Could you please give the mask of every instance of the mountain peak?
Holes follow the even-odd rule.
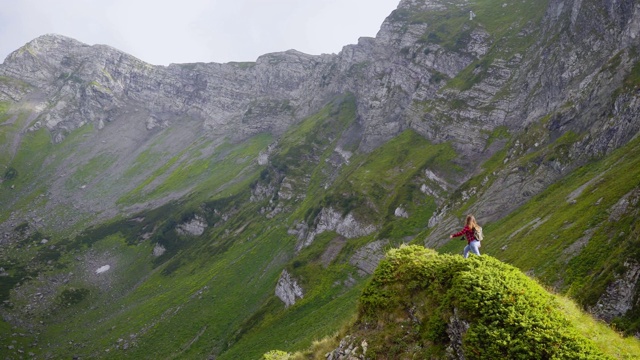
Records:
[[[64,47],[64,48],[75,47],[87,47],[90,46],[77,40],[69,37],[57,34],[49,33],[51,34],[42,35],[32,40],[20,49],[27,47],[34,50],[39,50],[45,52],[47,51]]]
[[[4,61],[3,65],[6,65],[10,63],[21,62],[25,55],[36,57],[41,57],[45,54],[49,54],[53,52],[68,52],[72,49],[82,47],[86,47],[90,46],[75,39],[57,34],[44,34],[30,41],[23,46],[9,54]]]

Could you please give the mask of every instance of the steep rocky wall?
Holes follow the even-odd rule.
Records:
[[[88,121],[103,125],[121,115],[127,105],[133,104],[148,109],[151,127],[175,124],[179,126],[180,119],[186,116],[200,119],[204,128],[220,135],[239,133],[246,136],[267,130],[278,132],[309,112],[308,103],[313,103],[313,97],[324,95],[306,84],[315,82],[316,76],[312,75],[333,57],[329,55],[315,57],[293,51],[262,56],[255,63],[201,64],[173,64],[167,67],[150,65],[110,47],[101,45],[89,46],[59,35],[45,35],[34,40],[10,55],[0,69],[0,73],[29,83],[54,101],[54,106],[44,111],[42,125],[54,131],[75,129]],[[274,117],[269,121],[253,124],[242,116],[261,105]]]
[[[470,124],[484,122],[483,129],[489,130],[486,124],[505,125],[517,140],[512,143],[504,160],[505,168],[498,173],[488,174],[481,186],[469,189],[479,200],[468,211],[478,214],[482,222],[494,221],[511,212],[556,181],[588,161],[605,156],[634,138],[640,130],[640,124],[637,120],[639,98],[636,89],[625,81],[636,72],[640,6],[632,1],[595,1],[550,1],[539,28],[525,27],[524,31],[535,31],[539,39],[524,52],[515,54],[511,59],[493,59],[488,76],[468,90],[462,91],[447,90],[447,96],[474,105],[471,110],[458,113],[454,124],[464,131],[470,131]],[[436,245],[457,220],[445,216],[448,210],[456,207],[456,203],[446,203],[434,218],[442,224],[427,238],[427,244]],[[555,142],[568,133],[575,134],[576,140],[561,153],[550,155],[557,148]],[[528,164],[518,161],[522,156],[536,152],[544,154],[553,161],[544,161],[545,156],[537,156]],[[481,147],[477,145],[467,145],[463,156]],[[465,180],[482,172],[480,168],[467,172]],[[470,159],[494,154],[483,149]],[[478,109],[488,104],[491,110],[487,113]],[[425,114],[426,119],[437,121],[434,115]],[[422,131],[429,134],[428,125],[423,125]],[[477,141],[481,136],[472,138],[471,142]]]
[[[249,136],[264,131],[280,133],[294,122],[315,111],[336,93],[352,92],[357,96],[359,117],[363,127],[362,150],[371,150],[410,126],[435,142],[452,141],[462,153],[462,158],[472,157],[485,146],[483,139],[469,141],[465,133],[475,129],[491,130],[501,124],[515,130],[521,129],[571,102],[579,106],[595,96],[601,97],[602,81],[597,81],[601,67],[620,51],[636,45],[640,29],[640,8],[632,1],[550,1],[540,28],[534,23],[523,26],[519,37],[539,33],[539,40],[525,52],[505,53],[507,57],[487,56],[497,40],[479,23],[468,20],[469,35],[463,44],[454,49],[424,40],[424,36],[434,30],[429,22],[415,21],[409,14],[445,10],[453,5],[439,1],[401,1],[397,10],[385,20],[376,38],[361,38],[357,44],[345,46],[338,55],[311,56],[293,50],[261,56],[253,63],[215,63],[173,64],[167,67],[150,65],[110,47],[101,45],[91,46],[58,35],[47,35],[34,40],[9,56],[0,68],[0,74],[29,83],[52,98],[56,105],[44,111],[42,125],[53,131],[76,128],[87,122],[104,123],[116,118],[127,104],[143,105],[149,112],[148,127],[169,126],[186,116],[199,119],[204,128],[217,135]],[[454,78],[473,61],[489,58],[487,72],[478,84],[465,91],[439,91],[445,83],[433,77]],[[421,112],[415,103],[436,100],[434,111]],[[462,101],[466,109],[454,109],[446,102],[455,99]],[[453,118],[453,124],[442,123],[443,114]],[[457,6],[461,9],[471,8],[472,4],[462,1]],[[616,88],[621,80],[615,76],[610,83]],[[509,94],[504,98],[496,97],[501,92]]]
[[[370,151],[409,127],[433,142],[451,142],[458,154],[457,162],[468,170],[454,179],[448,179],[454,188],[481,170],[478,166],[505,145],[495,141],[489,147],[490,135],[498,126],[504,126],[515,136],[544,121],[545,132],[536,138],[513,145],[505,162],[550,144],[570,130],[580,136],[561,160],[540,164],[533,177],[517,163],[487,178],[488,188],[473,190],[483,192],[482,201],[473,211],[482,208],[484,221],[500,218],[588,159],[608,153],[629,141],[640,130],[640,122],[636,121],[640,103],[635,92],[623,85],[638,60],[635,50],[640,32],[640,6],[632,1],[549,1],[540,22],[513,23],[518,41],[534,41],[524,49],[513,49],[513,43],[495,37],[480,19],[465,18],[460,28],[468,33],[453,47],[428,38],[438,28],[422,17],[436,11],[467,11],[472,2],[405,1],[385,20],[375,38],[361,38],[357,44],[345,46],[338,55],[311,56],[293,50],[265,55],[250,63],[203,63],[154,66],[105,45],[90,46],[62,36],[45,34],[12,53],[0,67],[2,97],[20,102],[31,110],[31,131],[44,126],[52,132],[54,141],[60,143],[71,130],[91,123],[102,132],[103,148],[116,153],[117,162],[124,162],[129,153],[141,153],[162,129],[178,129],[179,135],[170,135],[165,142],[173,152],[200,138],[241,140],[264,131],[279,135],[306,116],[317,111],[334,95],[349,92],[356,96],[357,120],[352,136],[360,137],[359,151]],[[446,85],[449,80],[473,75],[469,88]],[[446,209],[453,205],[444,203],[431,225],[445,219]],[[470,75],[462,73],[471,66],[477,67]]]

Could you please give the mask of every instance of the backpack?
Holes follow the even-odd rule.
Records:
[[[478,241],[482,241],[483,239],[483,233],[482,228],[478,226],[474,228],[474,236]]]

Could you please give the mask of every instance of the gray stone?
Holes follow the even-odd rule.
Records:
[[[401,206],[395,209],[394,214],[396,217],[409,218],[409,213]]]
[[[193,219],[186,223],[179,224],[176,229],[179,234],[184,235],[199,236],[203,234],[205,230],[208,226],[204,218],[198,215],[196,215]]]
[[[281,300],[285,303],[285,308],[295,304],[297,299],[303,298],[303,290],[298,284],[296,280],[292,278],[290,274],[285,270],[283,270],[277,284],[275,291],[275,295]]]
[[[385,251],[385,247],[388,243],[388,241],[382,240],[377,240],[366,245],[357,250],[355,254],[350,258],[350,263],[366,274],[372,274],[380,262],[384,257]]]
[[[640,265],[635,261],[629,261],[624,263],[626,271],[609,285],[594,307],[590,309],[590,312],[599,318],[609,322],[616,317],[625,315],[628,311],[632,309],[634,305],[634,301],[639,284],[640,274]]]
[[[317,217],[315,229],[298,233],[303,235],[303,238],[299,237],[301,241],[297,246],[297,251],[311,244],[316,236],[326,231],[335,231],[340,235],[348,239],[369,235],[376,230],[376,226],[371,224],[364,224],[360,222],[350,213],[344,216],[339,212],[331,207],[322,209]]]
[[[463,360],[466,358],[464,352],[463,345],[463,338],[470,326],[469,322],[460,318],[459,312],[457,308],[454,308],[453,314],[448,321],[446,331],[449,337],[450,342],[446,349],[448,359],[458,359]]]
[[[163,255],[165,253],[166,249],[165,247],[158,243],[154,246],[153,252],[152,253],[154,257],[158,257]]]

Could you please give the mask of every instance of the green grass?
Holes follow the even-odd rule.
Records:
[[[0,101],[0,120],[4,121],[7,117],[6,113],[7,111],[10,107],[11,103],[7,101]]]
[[[36,344],[37,344],[37,339],[26,329],[20,328],[18,329],[14,328],[9,324],[3,320],[0,320],[0,345],[2,349],[1,353],[7,358],[18,358],[21,356],[29,355],[29,353],[36,355],[40,355],[40,351]]]
[[[608,354],[617,359],[637,359],[640,353],[640,342],[635,337],[626,337],[622,338],[621,335],[613,331],[609,325],[603,322],[594,320],[592,316],[586,313],[577,306],[575,302],[567,297],[556,295],[555,297],[558,307],[572,324],[577,328],[579,332],[594,342],[604,353]]]
[[[4,182],[0,187],[11,190],[0,192],[0,201],[11,204],[13,211],[35,211],[42,208],[48,203],[47,188],[47,183],[60,174],[60,170],[63,165],[75,173],[65,184],[65,189],[82,186],[81,182],[89,181],[96,178],[98,174],[93,172],[115,161],[109,154],[103,154],[97,159],[91,160],[77,168],[73,168],[67,160],[75,158],[73,153],[94,131],[93,125],[87,124],[68,133],[64,141],[54,145],[46,128],[24,133],[21,137],[15,155],[7,151],[0,152],[0,156],[13,158],[8,166],[15,169],[18,174],[12,180]],[[66,206],[58,212],[52,210],[51,213],[66,218],[68,213],[76,210]],[[9,212],[0,212],[0,219],[4,216],[8,216]],[[46,222],[50,223],[58,220],[53,216]],[[27,118],[27,114],[20,114],[18,122],[22,117]],[[69,233],[74,232],[70,228]]]
[[[295,191],[305,195],[305,200],[293,212],[292,219],[308,218],[307,213],[318,211],[318,202],[327,192],[325,188],[332,184],[334,175],[339,171],[329,164],[329,159],[334,153],[335,146],[345,131],[355,120],[355,99],[352,95],[348,94],[338,98],[315,114],[307,118],[282,136],[278,145],[279,150],[270,156],[270,165],[261,172],[259,180],[251,186],[264,185],[278,185],[284,175],[290,180],[295,182]],[[356,141],[343,144],[344,150],[349,151],[354,150],[360,142]]]
[[[28,187],[39,177],[41,169],[46,157],[53,149],[53,144],[49,132],[45,129],[41,129],[35,132],[26,133],[23,137],[17,152],[8,165],[16,170],[18,175],[12,179],[4,182],[0,185],[2,187],[4,195],[0,195],[0,199],[4,200],[8,197],[13,197],[13,193],[24,191],[29,191]]]
[[[175,157],[161,151],[161,138],[136,156],[122,181],[144,178],[118,201],[120,205],[131,205],[187,190],[190,194],[165,207],[114,220],[89,230],[72,240],[53,238],[60,250],[24,250],[26,243],[10,251],[17,263],[4,267],[14,275],[1,284],[3,295],[26,276],[80,272],[76,258],[86,252],[118,254],[118,264],[108,291],[88,282],[72,282],[57,289],[58,306],[51,317],[41,315],[46,323],[40,341],[46,351],[61,357],[154,358],[256,358],[273,347],[292,351],[304,349],[319,337],[334,333],[354,312],[363,284],[348,260],[360,247],[381,238],[393,245],[429,231],[425,225],[438,206],[434,198],[419,191],[423,183],[447,197],[447,191],[426,177],[425,170],[430,169],[446,180],[456,179],[463,170],[452,163],[458,157],[450,144],[432,144],[413,131],[406,131],[369,154],[357,153],[359,140],[346,141],[345,131],[356,121],[356,99],[346,94],[282,135],[267,167],[252,164],[258,153],[274,141],[265,133],[240,144],[219,144],[209,157],[204,155],[213,144],[204,140],[185,147]],[[628,215],[614,223],[607,223],[607,211],[619,198],[637,186],[640,144],[636,141],[606,160],[587,164],[504,219],[484,226],[487,237],[482,251],[536,274],[542,281],[578,299],[582,305],[593,305],[613,276],[621,271],[624,255],[637,250],[637,237],[618,234],[638,234],[638,222]],[[63,162],[65,155],[94,128],[84,127],[70,134],[62,144],[53,144],[43,131],[26,135],[12,164],[18,175],[3,184],[3,191],[13,184],[21,192],[20,208],[35,205],[47,188],[32,186]],[[499,44],[486,59],[480,60],[449,85],[464,90],[480,80],[495,59],[503,59],[525,50],[533,38],[506,39],[525,25],[519,22],[525,11],[539,10],[531,0],[512,4],[503,9],[497,1],[474,2],[478,20]],[[294,253],[297,239],[287,232],[293,222],[304,221],[312,227],[322,207],[331,207],[378,227],[376,233],[347,241],[335,260],[327,268],[319,261],[328,245],[338,237],[334,231],[321,232],[310,246]],[[409,348],[412,340],[436,343],[444,338],[441,322],[452,314],[437,302],[449,300],[437,285],[422,311],[437,317],[420,327],[419,339],[406,339],[393,324],[388,337],[373,337],[372,351],[394,357]],[[518,140],[527,152],[534,143],[550,135],[545,126],[548,117],[522,134],[512,134],[502,126],[487,134],[487,148],[497,141],[509,144],[483,164],[483,173],[467,182],[461,189],[483,186],[485,177],[503,168],[507,150]],[[619,357],[628,349],[638,349],[633,339],[621,342],[604,326],[595,327],[565,299],[552,305],[572,310],[565,320],[543,318],[542,322],[562,332],[567,321],[587,324],[578,331],[587,334],[603,352]],[[460,10],[442,18],[414,17],[409,21],[433,23],[424,41],[433,41],[450,50],[458,50],[474,27],[466,28],[468,12]],[[581,136],[571,132],[527,154],[517,152],[512,160],[534,172],[537,162],[567,161],[568,150]],[[400,301],[414,297],[427,278],[440,270],[446,278],[451,272],[416,260],[420,281],[408,278],[386,296],[363,297],[371,302]],[[481,339],[493,339],[501,351],[520,351],[522,343],[499,343],[519,332],[508,324],[502,330],[485,325],[472,329],[468,347],[482,348]],[[272,293],[283,267],[290,272],[305,288],[305,297],[288,310]],[[93,180],[116,160],[104,153],[79,165],[65,186],[71,190]],[[287,199],[272,198],[249,202],[251,186],[278,185],[286,177],[299,197]],[[201,237],[179,236],[175,226],[197,215],[204,217],[209,226]],[[493,260],[473,262],[492,286],[500,286],[500,273],[484,267],[506,269]],[[549,297],[507,267],[508,281],[534,294],[534,302]],[[571,258],[563,251],[592,227],[595,233],[583,251]],[[569,193],[601,173],[602,180],[587,187],[574,205],[565,200]],[[461,276],[458,290],[487,290],[472,279]],[[284,213],[266,221],[263,209],[275,204],[284,205]],[[479,305],[478,298],[454,304],[469,313]],[[337,144],[355,154],[347,161],[333,152]],[[167,247],[165,255],[155,259],[150,253],[157,242]],[[531,314],[528,308],[521,307],[511,315],[529,325],[538,323],[516,317]],[[450,242],[440,252],[459,252],[465,242]],[[634,330],[633,319],[618,319],[621,329]],[[410,213],[409,219],[395,217],[393,211],[401,206]],[[458,270],[468,265],[456,259],[447,263]],[[361,282],[353,287],[343,285],[351,276]],[[537,217],[545,221],[539,228],[528,224]],[[451,210],[463,212],[475,199]],[[431,355],[438,356],[444,348],[435,346]],[[463,102],[453,102],[452,108],[464,108]],[[15,136],[7,126],[5,140]],[[627,81],[635,83],[635,67]],[[123,351],[121,338],[131,346]],[[142,235],[152,232],[151,239],[143,240]],[[0,103],[0,116],[8,109]],[[44,154],[53,154],[48,164]],[[401,310],[392,315],[404,316]]]
[[[161,163],[161,159],[166,155],[160,152],[153,152],[151,148],[147,148],[138,155],[134,161],[133,165],[128,168],[124,173],[123,176],[126,180],[130,180],[134,179],[136,175],[143,173],[146,169],[154,164]]]
[[[47,192],[44,179],[49,179],[58,171],[60,166],[78,144],[85,140],[85,137],[93,131],[93,125],[86,125],[71,132],[61,144],[53,144],[48,129],[42,128],[36,131],[19,134],[19,129],[23,127],[28,115],[23,113],[18,115],[16,122],[9,128],[0,127],[0,136],[4,136],[4,140],[8,143],[13,143],[17,136],[21,137],[14,155],[7,147],[0,151],[0,158],[11,159],[7,166],[14,169],[17,174],[13,179],[3,182],[0,187],[7,190],[0,192],[0,201],[10,204],[14,210],[32,209],[45,205],[48,198],[43,196]],[[100,164],[90,162],[84,166],[89,166],[79,172],[81,180],[88,180],[91,176],[86,170]],[[106,156],[97,161],[102,165],[107,163]],[[9,213],[0,213],[1,218]]]
[[[72,190],[77,189],[97,178],[101,174],[109,169],[110,166],[116,162],[115,156],[108,154],[101,154],[92,158],[84,164],[77,167],[75,172],[69,177],[65,183],[66,190]]]
[[[265,149],[273,140],[270,134],[260,134],[240,144],[229,144],[217,147],[215,153],[210,158],[197,157],[193,160],[189,160],[194,151],[199,151],[198,149],[186,148],[176,155],[172,157],[145,179],[131,191],[118,200],[118,204],[131,204],[145,200],[156,199],[167,194],[193,188],[197,191],[204,189],[214,191],[228,184],[250,166],[261,150]],[[126,171],[125,176],[130,177],[148,164],[161,156],[146,150],[138,156],[133,167]]]
[[[182,151],[172,157],[164,163],[158,168],[149,176],[140,183],[132,190],[117,200],[117,204],[132,204],[143,201],[146,197],[146,192],[145,194],[144,189],[148,186],[155,180],[159,177],[167,174],[174,164],[176,164],[181,157],[185,154],[187,150],[183,149]]]
[[[170,175],[165,182],[158,187],[158,192],[169,191],[173,188],[177,188],[181,183],[188,183],[185,178],[185,174],[192,174],[195,178],[199,174],[203,174],[208,177],[202,181],[196,186],[195,191],[202,191],[202,189],[226,189],[228,186],[233,184],[246,170],[252,167],[255,160],[260,152],[265,149],[274,140],[270,134],[260,134],[241,144],[230,146],[229,150],[222,153],[221,157],[208,160],[198,161],[180,168]]]
[[[335,332],[342,324],[342,318],[352,316],[359,287],[345,287],[344,282],[356,271],[348,263],[349,256],[373,238],[352,239],[329,267],[325,268],[318,262],[325,246],[336,236],[332,231],[319,235],[315,243],[301,252],[296,260],[291,259],[296,240],[283,225],[296,218],[303,211],[293,211],[266,223],[258,211],[262,203],[247,204],[249,184],[259,179],[260,167],[246,167],[273,140],[264,134],[246,143],[218,147],[212,157],[183,161],[176,159],[164,171],[156,170],[152,177],[163,180],[149,196],[172,191],[188,182],[180,172],[203,176],[191,196],[153,212],[146,212],[131,216],[143,220],[120,219],[88,231],[63,247],[58,262],[68,268],[75,266],[75,254],[86,252],[120,254],[110,291],[104,291],[97,285],[70,283],[59,289],[58,298],[68,300],[49,321],[42,338],[53,345],[43,350],[62,356],[133,357],[202,358],[214,353],[230,359],[245,352],[258,356],[271,348],[277,339],[289,338],[287,345],[294,349],[304,349],[314,340]],[[311,117],[281,139],[281,151],[273,156],[274,168],[285,165],[288,175],[294,178],[312,173],[309,197],[323,196],[323,185],[331,168],[326,162],[341,134],[354,120],[354,103],[348,97]],[[422,142],[416,134],[406,133],[388,147],[388,151],[399,151],[402,146],[416,146],[411,152],[387,157],[385,152],[376,152],[353,167],[345,166],[340,169],[354,174],[357,182],[375,179],[361,170],[384,171],[406,184],[387,202],[390,207],[400,201],[414,203],[416,213],[411,219],[400,219],[391,233],[400,238],[422,225],[435,203],[423,208],[416,205],[423,200],[413,181],[427,165],[441,166],[443,170],[454,154],[448,146],[435,146]],[[285,266],[305,285],[305,298],[288,310],[272,295],[276,280]],[[203,215],[211,226],[198,239],[176,235],[175,226],[195,214]],[[97,168],[108,165],[109,159],[103,156],[82,164],[74,175],[74,179],[89,181]],[[134,166],[142,171],[155,155],[151,151],[138,155]],[[149,254],[156,242],[167,246],[167,254],[155,259]],[[128,350],[117,349],[119,339],[126,339],[130,346]],[[141,241],[142,234],[151,231],[155,233],[149,240]],[[233,217],[225,221],[220,214],[233,210]],[[198,154],[194,147],[183,154]],[[119,272],[136,275],[123,278]],[[335,181],[341,182],[352,178],[347,176]],[[73,344],[88,344],[82,349]]]
[[[355,119],[355,98],[351,95],[346,95],[335,100],[315,114],[307,118],[298,125],[283,135],[279,145],[280,151],[272,157],[271,162],[273,167],[279,171],[286,171],[290,174],[299,176],[314,171],[309,165],[321,164],[333,151],[335,143],[346,129]],[[317,180],[312,180],[310,192],[316,190],[320,182],[317,171],[311,175]]]
[[[88,355],[105,354],[107,347],[113,351],[112,356],[159,357],[201,358],[211,352],[216,345],[223,346],[241,322],[238,314],[254,312],[265,299],[265,294],[270,294],[281,269],[271,262],[285,249],[293,245],[289,242],[282,242],[285,231],[273,229],[248,242],[255,233],[246,234],[247,238],[233,243],[227,252],[202,257],[209,252],[207,243],[216,241],[214,237],[207,241],[199,242],[175,257],[186,259],[185,264],[167,277],[160,271],[150,271],[149,246],[125,245],[134,254],[146,254],[147,261],[130,262],[120,261],[121,271],[132,272],[143,278],[144,282],[133,284],[135,278],[126,282],[118,281],[122,296],[95,302],[102,305],[90,312],[77,307],[72,310],[80,313],[56,325],[49,326],[44,337],[57,344],[67,344],[70,338],[75,342],[92,343],[89,348],[79,350],[67,345],[53,350],[59,355],[79,353]],[[138,345],[126,351],[114,349],[118,338],[130,339],[129,334],[139,334]],[[113,248],[116,238],[108,237],[93,244],[94,252]],[[255,274],[262,274],[264,279],[256,282]],[[199,340],[191,342],[204,329]],[[132,268],[146,263],[147,268]],[[63,327],[69,331],[61,331]]]
[[[510,138],[511,136],[507,127],[505,126],[498,126],[490,133],[489,134],[485,148],[485,149],[490,147],[495,141],[502,140],[506,140]]]
[[[94,253],[110,252],[121,255],[130,253],[137,261],[118,260],[120,271],[136,275],[128,279],[118,277],[112,287],[117,295],[91,288],[86,296],[81,284],[70,284],[60,291],[60,297],[78,299],[59,312],[59,323],[50,323],[42,337],[53,345],[44,350],[61,356],[81,354],[85,356],[112,357],[131,356],[136,357],[201,358],[213,353],[225,353],[235,341],[242,341],[258,355],[270,347],[265,339],[273,336],[268,327],[260,325],[264,321],[299,324],[282,330],[289,337],[299,336],[291,343],[301,349],[314,339],[336,330],[339,320],[310,327],[305,319],[307,315],[316,316],[315,320],[326,317],[315,308],[322,305],[327,315],[339,308],[346,312],[353,311],[353,302],[358,291],[354,290],[346,297],[341,289],[332,289],[332,296],[316,291],[317,296],[309,295],[309,303],[298,311],[283,313],[283,306],[272,294],[278,276],[294,245],[293,238],[286,233],[286,228],[258,224],[256,207],[238,214],[218,228],[213,228],[199,239],[178,238],[185,245],[167,260],[155,265],[149,254],[156,238],[140,243],[141,234],[154,228],[161,229],[163,220],[172,227],[182,216],[178,213],[165,221],[162,214],[137,214],[136,218],[143,218],[142,222],[126,220],[119,224],[89,233],[77,240],[74,251],[83,251],[82,246],[90,246]],[[266,305],[283,319],[278,320],[270,315],[258,321],[248,321]],[[130,341],[132,333],[139,337],[127,352],[115,348],[120,338]],[[240,203],[216,201],[210,204],[220,211],[232,208]],[[190,211],[183,205],[166,207],[172,211]],[[91,344],[83,349],[73,344]],[[338,268],[335,277],[344,277]],[[255,326],[262,326],[257,330],[250,330]],[[61,330],[70,326],[70,332]],[[255,274],[263,274],[256,279]],[[246,318],[237,314],[246,314]]]
[[[245,173],[244,180],[226,188],[231,197],[215,192],[221,186],[214,180],[182,203],[169,206],[161,213],[135,215],[145,219],[139,224],[128,220],[100,233],[87,234],[77,251],[88,245],[97,253],[110,251],[121,254],[120,271],[136,275],[128,279],[118,274],[114,285],[116,296],[108,296],[99,290],[80,283],[73,283],[60,290],[59,296],[76,295],[76,289],[88,289],[90,294],[71,298],[78,302],[58,311],[56,323],[49,325],[41,338],[54,345],[44,350],[63,356],[79,354],[86,357],[137,357],[202,358],[216,353],[221,358],[236,358],[247,354],[257,357],[274,347],[294,351],[306,348],[316,339],[334,333],[353,312],[359,286],[349,289],[340,284],[354,271],[347,260],[359,247],[377,238],[401,239],[422,231],[436,204],[417,189],[424,179],[423,170],[428,168],[446,176],[455,176],[458,170],[449,167],[455,154],[448,144],[432,145],[410,130],[367,156],[355,156],[341,170],[329,191],[361,191],[379,207],[383,226],[380,233],[358,239],[350,239],[334,262],[326,269],[318,261],[327,245],[337,234],[330,231],[319,235],[314,243],[292,258],[295,241],[284,224],[305,214],[311,204],[321,204],[322,186],[328,168],[324,163],[339,132],[323,141],[322,130],[331,109],[322,117],[307,120],[302,130],[292,132],[284,144],[291,161],[284,162],[293,175],[311,169],[313,190],[289,217],[283,215],[266,223],[258,211],[261,204],[245,205],[249,183],[259,178],[259,167]],[[211,227],[198,239],[176,236],[171,230],[165,234],[178,244],[173,253],[160,261],[154,260],[150,254],[153,244],[164,239],[158,236],[144,242],[139,239],[144,232],[173,226],[194,212],[207,214],[216,227]],[[608,162],[595,163],[579,171],[569,183],[573,187],[618,162],[628,164],[619,171],[629,173],[622,176],[612,170],[603,177],[603,185],[615,180],[632,183],[638,163],[626,159],[634,154],[627,149]],[[272,297],[275,283],[283,267],[288,268],[305,287],[305,298],[293,307],[285,310],[279,300]],[[254,140],[251,146],[226,147],[222,163],[243,165],[270,141],[267,137]],[[487,239],[482,249],[495,254],[503,243],[497,234],[521,220],[486,225]],[[410,209],[410,219],[397,219],[389,213],[401,204]],[[213,213],[213,208],[223,212],[235,208],[239,210],[227,223]],[[508,247],[504,254],[517,255],[536,245],[530,243],[520,249]],[[307,139],[314,139],[316,146],[305,153],[300,150]],[[378,186],[389,191],[378,199],[371,196]],[[119,339],[126,339],[130,346],[128,350],[117,349]],[[70,265],[74,255],[61,255],[61,262]],[[555,145],[564,146],[574,139],[572,134]],[[500,140],[508,135],[498,129],[492,136]],[[305,156],[314,155],[315,162],[304,162]],[[589,187],[582,195],[596,197]],[[553,198],[556,202],[568,193],[570,189]],[[210,206],[201,206],[204,198],[211,200]],[[349,123],[345,112],[343,129]],[[68,341],[88,346],[79,348]],[[508,259],[516,264],[523,259]],[[613,351],[624,348],[614,344]]]
[[[271,319],[245,336],[231,349],[219,359],[259,359],[260,355],[274,348],[282,348],[292,352],[309,348],[314,341],[334,333],[344,325],[345,319],[351,318],[355,312],[357,299],[362,289],[362,284],[351,289],[346,293],[336,297],[335,290],[329,292],[323,297],[316,297],[292,308],[282,314]]]

